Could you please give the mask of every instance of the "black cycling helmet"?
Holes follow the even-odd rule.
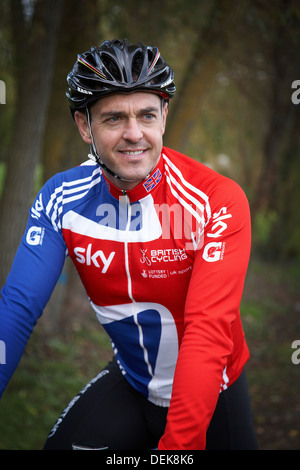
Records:
[[[78,55],[77,60],[72,70],[67,76],[67,80],[69,88],[66,94],[72,112],[85,108],[91,103],[109,94],[121,92],[146,91],[157,93],[166,101],[174,95],[176,90],[174,79],[174,73],[161,56],[157,47],[151,47],[140,43],[133,45],[126,40],[116,40],[110,41],[106,40],[98,47],[92,47],[89,51]]]

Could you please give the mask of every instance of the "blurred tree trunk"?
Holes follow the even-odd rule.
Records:
[[[62,20],[58,35],[58,46],[53,79],[43,147],[42,157],[43,161],[44,181],[46,181],[57,172],[67,169],[80,163],[87,158],[88,146],[83,143],[76,126],[72,118],[65,95],[67,88],[67,76],[77,59],[77,55],[99,44],[99,21],[100,13],[98,0],[64,0],[64,7]]]
[[[271,253],[286,259],[299,260],[300,250],[299,244],[300,234],[300,219],[299,215],[300,199],[300,187],[299,183],[300,167],[300,136],[299,132],[300,124],[300,108],[294,105],[291,114],[287,131],[287,135],[284,148],[278,169],[277,179],[280,190],[280,196],[275,199],[273,208],[276,212],[277,216],[273,227],[271,239],[269,241],[270,249]]]
[[[164,139],[165,145],[183,153],[187,152],[191,132],[197,124],[197,118],[201,104],[201,100],[211,86],[214,77],[217,70],[217,61],[216,56],[212,55],[205,56],[204,50],[200,52],[199,47],[195,47],[195,53],[187,69],[186,76],[182,85],[178,96],[178,100],[170,103],[170,113],[168,119],[166,133]]]
[[[63,0],[51,0],[37,1],[31,18],[26,20],[21,0],[11,0],[12,37],[14,42],[17,86],[14,130],[7,158],[7,172],[4,189],[0,206],[0,283],[2,287],[8,273],[26,223],[29,208],[32,200],[35,169],[39,161],[41,144],[44,130],[56,48],[56,37],[63,4]]]
[[[292,91],[291,86],[293,81],[300,76],[300,64],[298,59],[300,38],[300,22],[299,11],[292,0],[278,0],[271,20],[263,18],[269,13],[266,7],[262,9],[262,17],[268,27],[268,31],[270,44],[269,49],[270,79],[268,83],[267,105],[268,113],[266,117],[268,125],[262,145],[263,159],[261,172],[252,207],[253,216],[259,210],[276,210],[280,203],[285,183],[280,172],[282,162],[287,156],[290,137],[294,140],[295,136],[290,136],[290,129],[295,119],[296,109],[291,100]]]
[[[292,117],[293,109],[288,99],[282,92],[283,89],[288,89],[288,84],[282,83],[278,80],[273,89],[273,98],[270,104],[270,110],[268,128],[262,146],[263,159],[261,171],[254,199],[252,205],[252,212],[254,217],[258,210],[267,210],[276,207],[277,203],[277,197],[280,197],[280,190],[278,193],[278,174],[280,166],[280,161],[283,155],[283,147],[289,125],[289,122]]]
[[[61,24],[58,35],[58,47],[55,66],[45,133],[42,158],[43,162],[43,178],[45,182],[57,172],[65,170],[81,163],[88,158],[87,155],[89,148],[83,141],[72,118],[65,95],[67,88],[66,76],[71,70],[77,58],[77,54],[83,52],[100,43],[99,34],[99,21],[100,15],[99,0],[65,0]],[[50,331],[56,331],[60,326],[65,304],[72,294],[74,275],[74,266],[68,261],[65,266],[45,311],[45,327]]]
[[[165,140],[166,145],[184,153],[188,144],[190,135],[192,130],[197,123],[197,117],[199,114],[199,108],[201,104],[201,99],[211,85],[217,69],[217,61],[218,55],[216,50],[219,46],[226,47],[225,42],[225,35],[227,20],[231,12],[232,4],[226,0],[208,2],[203,10],[204,5],[201,5],[205,19],[198,31],[196,39],[193,45],[193,51],[190,60],[185,66],[185,74],[180,87],[180,92],[171,104],[171,112],[169,117]]]

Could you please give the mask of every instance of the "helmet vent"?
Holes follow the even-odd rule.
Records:
[[[91,65],[96,68],[97,68],[97,64],[95,59],[93,55],[93,54],[90,53],[85,55],[85,60]]]
[[[122,77],[118,66],[113,58],[109,55],[105,53],[102,53],[101,55],[101,59],[103,64],[112,77],[112,78],[118,82],[120,82],[122,81]]]
[[[140,52],[142,51],[137,51],[134,55],[132,61],[132,77],[134,82],[136,82],[138,79],[140,75],[143,65],[144,58],[142,53]]]

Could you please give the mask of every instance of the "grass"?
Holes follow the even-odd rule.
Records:
[[[37,450],[42,448],[50,430],[63,410],[69,402],[99,371],[107,362],[108,358],[112,355],[110,342],[98,322],[90,320],[87,327],[82,326],[79,331],[75,328],[54,337],[46,332],[43,326],[37,326],[27,346],[26,351],[19,365],[0,402],[0,449],[19,450]],[[94,333],[97,327],[98,333]]]
[[[300,365],[293,365],[291,358],[293,351],[291,347],[293,341],[300,338],[300,317],[299,313],[300,301],[299,283],[300,279],[300,268],[299,263],[268,263],[253,259],[250,265],[241,306],[241,313],[247,340],[251,354],[251,358],[247,367],[247,373],[255,423],[260,450],[300,450],[300,406],[299,402],[300,370]]]

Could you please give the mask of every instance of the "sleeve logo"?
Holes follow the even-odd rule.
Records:
[[[222,207],[220,211],[213,214],[213,224],[211,228],[209,233],[207,233],[207,238],[218,238],[222,236],[224,231],[227,229],[227,219],[233,218],[231,213],[227,213],[227,207]],[[203,255],[203,259],[208,262],[215,262],[223,259],[225,248],[225,242],[216,242],[209,242],[204,248]]]
[[[203,252],[203,259],[208,262],[213,262],[218,261],[223,258],[223,256],[225,248],[225,242],[211,242],[206,245]]]
[[[31,226],[33,227],[30,227],[26,235],[26,242],[30,245],[42,245],[44,236],[45,229],[41,227],[35,226]]]
[[[41,195],[40,193],[39,198],[37,198],[35,202],[34,207],[31,208],[31,213],[32,217],[38,219],[41,217],[41,213],[43,209],[42,193]]]

